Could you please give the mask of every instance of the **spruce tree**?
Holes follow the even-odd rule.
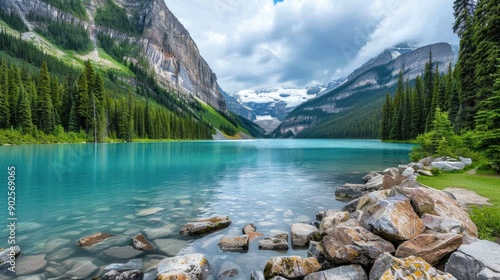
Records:
[[[380,126],[380,136],[382,140],[388,140],[390,136],[391,127],[392,119],[392,99],[389,93],[386,94],[386,99],[382,109],[382,118]]]
[[[403,110],[402,115],[403,113],[401,132],[402,130],[402,140],[406,140],[410,139],[411,122],[412,118],[412,100],[411,96],[412,94],[412,90],[409,85],[409,82],[407,82],[406,90],[404,96],[403,106]]]
[[[87,84],[86,72],[84,70],[79,77],[77,83],[77,106],[78,126],[88,132],[92,121],[91,106],[91,102],[88,91]]]
[[[20,127],[23,134],[28,134],[32,133],[33,126],[32,119],[31,105],[28,96],[27,92],[25,90],[23,85],[21,85],[19,89],[19,100],[20,98],[19,107],[19,112],[18,116],[19,122],[19,127]]]
[[[403,73],[400,71],[399,75],[397,88],[393,104],[393,110],[394,116],[392,122],[392,126],[390,135],[390,139],[397,140],[403,140],[402,130],[402,126],[404,110],[404,88]]]
[[[476,102],[476,93],[477,89],[474,77],[476,65],[473,58],[476,48],[473,41],[474,32],[473,17],[469,16],[466,21],[464,32],[460,41],[460,48],[458,61],[456,67],[457,77],[460,82],[459,86],[462,94],[462,112],[459,114],[460,120],[456,120],[463,126],[470,129],[474,127],[474,121]]]
[[[10,128],[10,109],[8,91],[8,84],[9,80],[8,75],[8,68],[7,64],[4,59],[0,68],[0,128]]]
[[[429,62],[425,64],[423,82],[424,87],[423,102],[423,126],[425,131],[427,131],[427,125],[426,121],[429,117],[432,111],[431,106],[432,108],[432,103],[434,88],[434,75],[433,70],[432,53],[430,50],[429,55]]]
[[[449,110],[448,110],[450,121],[452,122],[455,129],[455,132],[459,132],[459,130],[457,130],[456,123],[457,118],[459,111],[461,107],[461,95],[459,85],[459,81],[455,80],[454,78],[452,85],[452,89],[450,93],[449,100]]]
[[[468,18],[474,15],[475,8],[476,8],[474,0],[455,0],[453,8],[454,8],[454,12],[455,22],[453,26],[453,31],[459,35],[459,37],[463,37],[462,36],[465,31],[465,28],[466,22]]]
[[[417,99],[417,103],[413,103],[418,106],[413,109],[419,111],[417,112],[413,111],[413,115],[416,116],[415,123],[414,124],[417,135],[424,133],[425,131],[424,98],[424,84],[422,78],[419,76],[417,76],[415,84],[415,94]]]
[[[52,101],[51,97],[50,76],[48,70],[47,63],[43,62],[41,67],[40,74],[40,78],[37,92],[38,92],[39,129],[47,134],[51,134],[53,132],[55,123],[54,122],[54,110]]]
[[[418,77],[417,76],[416,88],[411,93],[411,117],[409,135],[409,139],[414,139],[421,133],[420,131],[422,122],[421,118],[422,114],[422,110],[421,97],[418,95],[420,94],[417,89],[419,87],[417,83],[422,83],[420,78]]]
[[[79,118],[78,118],[76,102],[72,102],[71,105],[69,116],[68,127],[68,131],[71,132],[78,132],[80,128],[79,123]]]
[[[9,71],[8,92],[10,111],[10,124],[15,127],[18,126],[18,120],[17,116],[19,105],[19,87],[21,83],[20,80],[20,74],[19,70],[17,66],[12,65]]]

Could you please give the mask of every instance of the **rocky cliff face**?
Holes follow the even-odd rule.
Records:
[[[96,25],[94,19],[95,12],[98,7],[103,7],[107,0],[92,0],[84,4],[87,10],[88,20],[81,20],[40,0],[0,0],[0,6],[5,9],[9,9],[19,13],[30,28],[38,23],[28,21],[27,15],[31,13],[53,20],[63,20],[69,22],[83,24],[90,34],[95,46],[97,46],[95,39],[98,32],[102,32],[118,40],[123,40],[140,47],[141,56],[148,62],[150,70],[155,72],[158,81],[165,86],[176,90],[188,97],[194,96],[209,104],[219,110],[226,111],[225,101],[219,90],[216,76],[201,55],[197,46],[188,32],[168,8],[163,0],[114,0],[118,6],[124,8],[129,18],[135,21],[134,23],[142,28],[142,34],[133,36],[111,29]]]
[[[372,100],[369,102],[375,102],[379,99],[370,99],[365,96],[376,93],[381,97],[385,97],[385,92],[397,84],[399,73],[402,70],[405,79],[414,80],[418,75],[422,75],[426,64],[429,60],[429,53],[432,52],[433,62],[438,63],[440,72],[447,71],[447,65],[453,62],[456,58],[451,46],[446,43],[439,43],[413,50],[398,53],[391,50],[387,50],[350,74],[345,82],[330,92],[303,104],[293,111],[275,132],[276,136],[293,136],[299,134],[305,129],[311,128],[326,120],[333,121],[332,116],[349,111],[360,110],[359,108],[364,107],[366,100]],[[379,93],[384,90],[383,94]]]

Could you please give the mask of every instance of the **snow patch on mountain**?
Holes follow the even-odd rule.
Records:
[[[242,104],[247,107],[254,107],[250,104],[267,104],[271,107],[280,102],[286,102],[286,108],[293,108],[317,96],[317,94],[326,88],[325,86],[314,86],[316,87],[302,88],[286,88],[282,87],[253,90],[243,90],[230,93],[230,95],[237,99]]]

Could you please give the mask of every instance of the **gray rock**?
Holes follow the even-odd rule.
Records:
[[[174,256],[178,254],[180,251],[188,245],[188,243],[186,240],[176,239],[157,239],[154,241],[158,250],[168,255]]]
[[[412,167],[408,167],[407,169],[403,171],[401,175],[408,179],[416,179],[415,171]]]
[[[118,271],[137,270],[141,270],[142,268],[142,259],[133,259],[125,263],[117,263],[111,264],[105,267],[104,270],[110,270],[110,271],[114,270]]]
[[[345,205],[343,206],[342,211],[352,212],[356,211],[356,209],[360,200],[360,198],[359,198],[352,200]]]
[[[93,273],[97,271],[98,267],[90,260],[86,260],[86,261],[77,262],[66,274],[71,276],[78,277],[85,279],[89,278]]]
[[[240,275],[240,271],[241,269],[235,264],[231,262],[227,261],[220,266],[218,275],[217,279],[223,279],[239,277],[237,276]]]
[[[456,280],[452,275],[442,272],[431,266],[421,258],[412,256],[404,259],[400,259],[393,257],[390,253],[385,253],[376,260],[369,274],[369,279],[414,279],[417,274],[419,279],[437,279],[441,280],[452,279]]]
[[[465,164],[462,162],[441,161],[440,161],[436,162],[433,162],[431,165],[432,168],[436,168],[441,170],[444,171],[449,171],[462,170],[465,168]]]
[[[118,271],[114,270],[110,270],[101,277],[102,279],[103,280],[116,280],[116,279],[121,273]]]
[[[489,279],[500,280],[500,263],[499,259],[500,253],[500,246],[499,244],[484,240],[479,240],[470,244],[460,246],[456,252],[452,254],[445,267],[445,271],[453,275],[459,279],[478,280]]]
[[[433,175],[431,171],[425,170],[421,169],[423,170],[418,170],[417,173],[424,176],[430,177],[434,176]]]
[[[399,165],[398,168],[399,174],[401,174],[407,169],[411,167],[408,165]]]
[[[425,158],[419,161],[419,163],[425,166],[430,166],[434,160],[434,158],[432,157],[428,157],[426,158]]]
[[[299,223],[295,223],[291,225],[291,236],[292,244],[295,246],[306,246],[309,242],[310,241],[309,236],[318,232],[319,232],[317,228],[313,226],[305,224]]]
[[[424,223],[428,229],[440,233],[455,233],[460,234],[464,232],[465,226],[459,221],[450,217],[442,216],[437,216],[429,214],[424,214],[421,219]]]
[[[123,272],[118,276],[117,275],[116,280],[142,280],[144,273],[139,270],[131,270]]]
[[[137,250],[135,249],[131,246],[127,246],[125,247],[112,247],[107,249],[101,253],[102,256],[115,259],[132,259],[136,258],[144,253],[143,251]]]
[[[275,276],[271,278],[269,279],[271,280],[288,280],[290,279],[280,276]]]
[[[252,222],[251,224],[249,224],[243,227],[242,232],[244,234],[248,234],[250,232],[256,232],[257,228]]]
[[[413,239],[407,241],[398,246],[395,256],[399,258],[403,258],[411,256],[420,257],[431,265],[437,265],[443,257],[457,250],[462,243],[462,235],[451,233],[429,233],[427,234],[422,234]]]
[[[194,254],[189,254],[170,258],[166,258],[161,261],[160,262],[157,267],[157,276],[164,274],[177,273],[181,272],[187,274],[193,279],[205,280],[211,278],[211,269],[207,259],[203,254],[196,253]]]
[[[228,227],[232,223],[228,216],[214,216],[214,217],[194,219],[192,222],[188,223],[181,228],[180,233],[181,234],[198,235],[211,233],[211,232]]]
[[[350,217],[349,212],[345,212],[337,211],[336,213],[330,216],[326,217],[322,220],[319,228],[319,232],[321,235],[325,235],[330,233],[334,228],[335,226],[339,224],[347,221]]]
[[[47,264],[47,261],[45,260],[46,254],[42,254],[40,255],[27,256],[23,256],[21,255],[16,261],[16,276],[22,276],[26,275],[35,274],[43,271]]]
[[[288,234],[284,233],[282,234],[275,235],[271,237],[266,237],[264,238],[265,239],[259,240],[259,249],[262,250],[288,250],[289,247],[288,242]]]
[[[365,183],[376,177],[382,175],[374,171],[371,171],[371,172],[364,176],[362,179]]]
[[[19,256],[21,254],[21,250],[19,246],[14,246],[11,248],[7,248],[0,252],[0,268],[7,266],[9,266],[9,262],[11,258],[15,261],[15,258]]]
[[[471,158],[467,158],[459,157],[459,160],[467,166],[471,166],[472,164],[473,163]]]
[[[152,271],[150,272],[144,273],[142,280],[156,280],[157,276],[156,271]]]
[[[335,195],[337,199],[354,199],[363,196],[364,192],[365,185],[363,184],[345,184],[343,185],[337,186],[336,190],[335,191]]]
[[[364,193],[369,192],[379,190],[382,188],[383,182],[383,176],[381,175],[374,177],[367,182],[365,186]]]
[[[223,236],[218,244],[221,250],[226,251],[246,251],[248,250],[249,242],[249,236],[247,235],[243,235],[239,236]]]
[[[324,217],[335,215],[338,211],[339,210],[329,209],[327,210],[319,211],[316,215],[316,219],[319,221],[323,220]]]
[[[315,257],[320,262],[321,262],[325,261],[326,257],[325,258],[325,253],[324,251],[322,242],[312,241],[310,241],[309,246],[309,248],[307,252],[308,257]]]
[[[251,280],[265,280],[265,279],[264,275],[262,271],[252,271],[250,277]]]
[[[400,174],[398,168],[394,168],[394,167],[392,168],[388,168],[383,171],[383,175],[387,175],[391,176],[395,178],[396,177]]]
[[[349,265],[345,266],[342,266],[322,271],[310,274],[305,277],[304,280],[328,280],[332,279],[339,280],[367,280],[368,278],[366,273],[363,268],[359,265]]]
[[[413,168],[415,172],[418,172],[418,170],[421,170],[425,168],[425,166],[423,164],[419,163],[413,163],[413,162],[408,165]]]
[[[274,257],[268,260],[265,266],[264,273],[265,278],[268,279],[273,277],[278,276],[295,279],[296,278],[302,278],[307,275],[311,273],[319,271],[321,267],[317,259],[315,258],[304,258],[297,256],[285,256],[281,257]]]

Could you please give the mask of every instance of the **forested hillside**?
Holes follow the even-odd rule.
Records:
[[[399,140],[415,139],[419,135],[434,131],[433,124],[437,114],[445,113],[456,134],[464,140],[454,144],[445,138],[427,140],[436,142],[435,146],[456,146],[465,145],[472,149],[483,152],[490,161],[495,169],[500,170],[500,2],[493,0],[479,0],[476,7],[476,2],[471,0],[455,0],[454,6],[456,21],[453,28],[460,38],[460,49],[458,63],[453,70],[450,65],[446,75],[439,75],[438,68],[444,66],[433,63],[431,55],[422,78],[418,77],[414,86],[405,85],[402,74],[393,99],[388,93],[382,112],[380,135],[382,139]],[[424,135],[418,139],[422,142],[426,140]]]

